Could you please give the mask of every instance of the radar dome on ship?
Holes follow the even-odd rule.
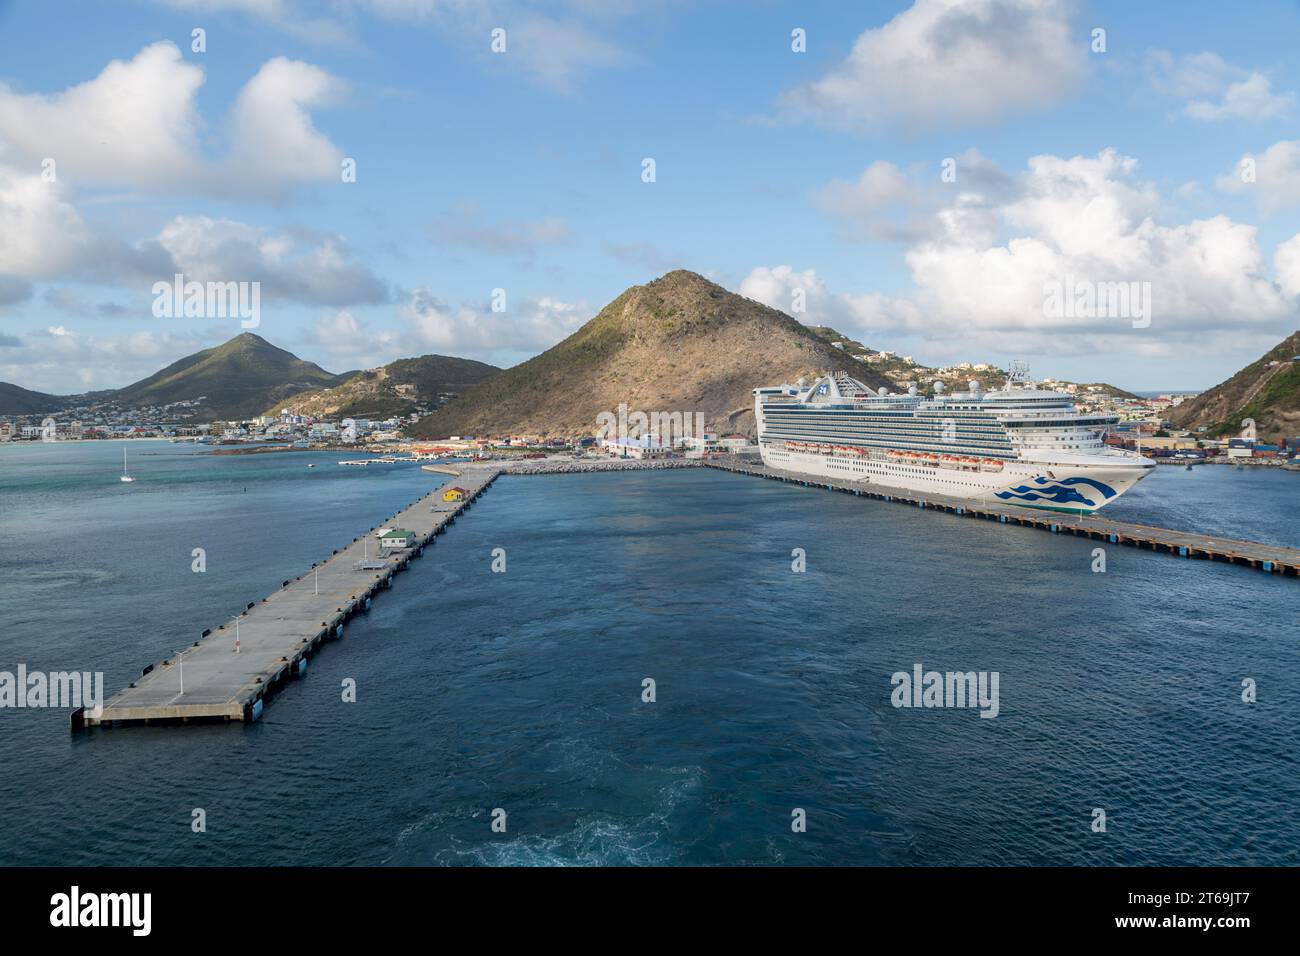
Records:
[[[969,391],[974,394],[980,394],[982,391],[981,383],[977,380],[969,380],[968,385]]]
[[[934,392],[937,396],[944,393],[945,389],[944,383],[940,381],[936,381],[934,384]]]
[[[917,394],[917,387],[914,383],[908,386],[908,394],[914,396]]]

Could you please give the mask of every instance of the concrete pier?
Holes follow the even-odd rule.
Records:
[[[1300,576],[1300,550],[1256,542],[1184,532],[1110,519],[1103,513],[1095,515],[1065,513],[1012,505],[994,499],[962,498],[890,487],[874,483],[809,475],[770,468],[759,463],[734,459],[716,459],[703,462],[708,467],[810,487],[836,491],[955,515],[1029,527],[1057,534],[1068,534],[1105,542],[1143,548],[1180,557],[1220,561],[1287,576]]]
[[[381,551],[378,538],[370,531],[260,601],[250,603],[239,616],[205,632],[185,650],[145,669],[131,685],[107,701],[98,716],[80,709],[72,715],[72,728],[164,721],[225,720],[249,721],[258,719],[269,696],[289,679],[305,672],[308,659],[324,641],[344,636],[347,619],[368,609],[376,595],[487,489],[500,473],[496,468],[469,468],[381,524],[415,533],[409,549]],[[463,487],[468,494],[462,501],[444,502],[441,493],[449,486]]]
[[[464,466],[426,465],[423,470],[450,476],[442,485],[381,525],[414,532],[411,548],[382,552],[372,530],[365,545],[360,537],[259,602],[251,602],[239,616],[203,634],[182,652],[145,668],[137,681],[107,701],[98,715],[76,710],[71,717],[72,729],[102,725],[201,720],[257,720],[271,694],[289,679],[304,674],[309,657],[327,640],[342,638],[348,618],[368,610],[371,601],[502,474],[563,474],[584,472],[670,469],[701,466],[947,513],[1136,547],[1181,557],[1225,562],[1290,577],[1300,577],[1300,549],[1159,528],[1092,515],[1051,512],[989,500],[951,497],[850,480],[816,477],[769,468],[754,461],[733,458],[702,460],[566,460],[468,463]],[[442,492],[453,485],[466,489],[464,500],[443,501]]]

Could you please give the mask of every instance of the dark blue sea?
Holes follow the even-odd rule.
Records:
[[[701,469],[502,479],[361,617],[251,724],[121,728],[70,736],[67,710],[0,709],[0,864],[883,864],[1300,864],[1300,775],[1296,746],[1300,701],[1300,580],[1111,546],[1105,573],[1093,573],[1095,543]],[[337,467],[338,454],[296,453],[214,458],[190,446],[127,442],[135,484],[118,483],[122,442],[0,446],[0,670],[103,670],[108,694],[441,481],[411,465]],[[1300,546],[1299,475],[1208,467],[1162,468],[1110,511],[1114,516]],[[891,707],[892,673],[928,669],[999,673],[999,716],[983,720],[976,709]],[[491,572],[494,548],[506,549],[506,573]],[[196,547],[207,550],[206,573],[190,570]],[[206,833],[191,832],[193,809],[206,811]],[[357,702],[341,701],[344,679],[356,679]],[[1258,701],[1242,702],[1244,678],[1256,680]],[[807,812],[807,832],[791,832],[794,809]],[[491,831],[493,809],[506,811],[506,833]],[[641,701],[643,679],[655,680],[656,702]],[[794,548],[806,552],[806,572],[791,571]],[[1096,808],[1106,811],[1106,832],[1091,829]]]

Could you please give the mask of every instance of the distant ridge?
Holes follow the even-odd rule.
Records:
[[[1206,425],[1209,436],[1220,437],[1239,434],[1244,419],[1254,419],[1257,438],[1271,442],[1300,435],[1300,362],[1293,361],[1300,352],[1300,330],[1293,333],[1263,356],[1225,381],[1172,409],[1169,419],[1181,427],[1191,429]]]
[[[57,412],[68,405],[68,397],[32,391],[10,383],[0,382],[0,414],[19,415],[33,415]]]
[[[147,378],[114,392],[113,396],[119,403],[129,405],[160,405],[205,397],[204,404],[214,418],[233,420],[255,416],[276,401],[313,388],[327,388],[340,383],[346,376],[336,375],[271,344],[256,334],[245,332],[221,345],[183,358]]]
[[[78,395],[56,396],[31,391],[0,382],[0,414],[29,415],[57,411],[85,404],[116,404],[126,407],[159,406],[202,399],[202,417],[218,420],[235,420],[253,417],[275,402],[307,390],[333,387],[356,372],[335,375],[278,347],[247,331],[214,348],[203,350],[178,360],[153,375],[125,387]]]
[[[274,415],[282,410],[324,418],[365,418],[385,419],[435,407],[440,394],[459,394],[499,372],[497,367],[478,361],[439,355],[427,355],[414,358],[401,359],[380,367],[356,373],[342,383],[324,390],[304,392],[276,403],[265,411]]]
[[[417,436],[429,438],[461,434],[521,433],[559,435],[592,434],[601,412],[616,412],[620,403],[645,412],[701,412],[710,430],[752,432],[753,388],[836,370],[848,372],[873,388],[892,386],[865,364],[846,354],[786,314],[729,291],[693,272],[678,270],[649,283],[627,289],[584,326],[554,347],[476,386],[414,426]]]

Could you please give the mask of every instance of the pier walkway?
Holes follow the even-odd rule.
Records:
[[[963,516],[1035,528],[1052,533],[1073,535],[1191,558],[1221,561],[1288,576],[1300,576],[1300,550],[1256,542],[1184,532],[1111,519],[1104,513],[1093,515],[1049,511],[1013,505],[990,499],[959,498],[896,488],[854,480],[814,476],[770,468],[759,463],[733,459],[716,459],[703,462],[708,467],[811,487],[826,489]]]
[[[560,474],[603,471],[654,470],[700,466],[975,518],[1141,548],[1183,557],[1226,562],[1280,575],[1300,577],[1300,549],[1159,528],[1092,515],[1052,512],[983,499],[957,498],[844,479],[817,477],[770,468],[749,459],[631,461],[567,460],[468,463],[464,466],[424,465],[424,470],[449,476],[446,482],[382,524],[414,533],[410,548],[382,552],[373,529],[259,602],[250,603],[238,617],[202,634],[189,648],[145,669],[129,687],[107,701],[98,715],[79,709],[71,715],[72,730],[101,725],[200,720],[257,720],[267,698],[286,681],[305,672],[309,658],[325,640],[342,638],[347,619],[369,609],[373,597],[428,546],[502,474]],[[467,491],[463,501],[443,501],[442,492],[453,485]]]
[[[266,697],[291,677],[304,673],[310,656],[325,640],[341,638],[348,618],[369,609],[373,596],[453,522],[497,477],[500,469],[469,468],[379,525],[410,531],[414,536],[410,548],[382,551],[373,529],[259,602],[250,603],[240,615],[207,632],[181,652],[147,668],[130,686],[107,701],[98,716],[79,708],[72,716],[72,729],[100,725],[210,719],[251,721],[260,718]],[[453,484],[468,492],[463,501],[443,502],[441,492]]]

